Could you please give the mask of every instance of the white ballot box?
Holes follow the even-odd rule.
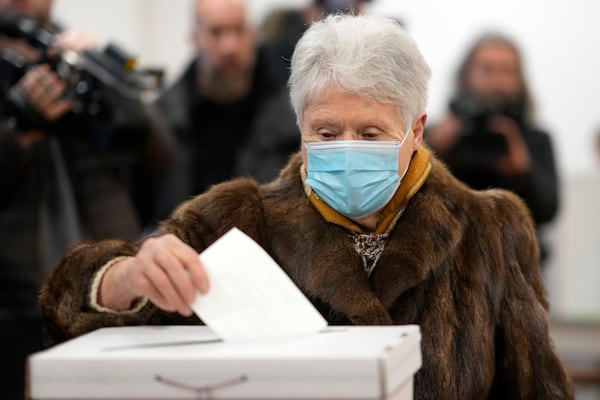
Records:
[[[417,325],[400,326],[332,326],[314,334],[278,340],[221,341],[207,326],[150,326],[103,328],[30,356],[28,368],[29,380],[28,397],[35,400],[56,399],[413,399],[413,376],[421,366],[420,331]]]

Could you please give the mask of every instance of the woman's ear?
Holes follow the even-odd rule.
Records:
[[[423,141],[424,129],[427,118],[427,114],[425,113],[418,117],[415,121],[412,126],[413,133],[413,137],[412,142],[413,151],[416,151],[422,143]]]

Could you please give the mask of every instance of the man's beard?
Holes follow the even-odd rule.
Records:
[[[210,69],[206,68],[201,71],[201,87],[217,100],[224,101],[234,101],[243,98],[249,91],[252,85],[254,63],[243,66],[239,64],[231,66],[232,62],[225,66]]]

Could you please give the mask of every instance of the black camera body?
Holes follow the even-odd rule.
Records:
[[[21,125],[43,123],[28,104],[26,97],[14,85],[31,67],[41,64],[48,64],[66,84],[66,90],[63,96],[70,99],[73,105],[70,113],[82,117],[99,117],[119,112],[125,118],[136,118],[141,111],[143,93],[158,88],[155,78],[135,69],[135,59],[116,44],[110,43],[101,50],[85,50],[80,53],[65,50],[52,56],[49,51],[56,35],[41,27],[35,20],[18,13],[0,13],[0,34],[20,40],[39,50],[41,54],[41,58],[32,64],[13,52],[4,50],[0,52],[0,89],[6,94],[2,114],[10,113],[19,116]]]
[[[476,96],[467,94],[461,94],[453,99],[450,103],[450,110],[463,119],[476,121],[482,123],[486,122],[489,117],[497,115],[507,117],[512,119],[517,123],[521,124],[523,120],[523,107],[520,101],[484,102]],[[485,129],[471,132],[472,134],[485,133]]]
[[[506,140],[503,134],[494,131],[489,128],[488,123],[489,119],[494,116],[503,116],[511,119],[522,127],[524,123],[524,116],[522,104],[508,101],[503,102],[487,103],[472,95],[463,94],[454,98],[450,103],[449,107],[451,112],[459,117],[462,122],[462,135],[461,142],[469,148],[472,152],[476,152],[484,159],[488,160],[492,163],[507,153],[507,147]]]

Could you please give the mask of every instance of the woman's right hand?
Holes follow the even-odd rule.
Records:
[[[100,284],[98,301],[100,305],[117,311],[130,309],[134,301],[145,296],[154,304],[163,310],[171,312],[175,311],[185,316],[190,316],[193,312],[190,306],[193,302],[197,292],[206,293],[209,289],[208,275],[199,259],[197,252],[174,235],[168,234],[161,236],[147,239],[138,252],[135,257],[127,258],[115,264],[108,269]]]

